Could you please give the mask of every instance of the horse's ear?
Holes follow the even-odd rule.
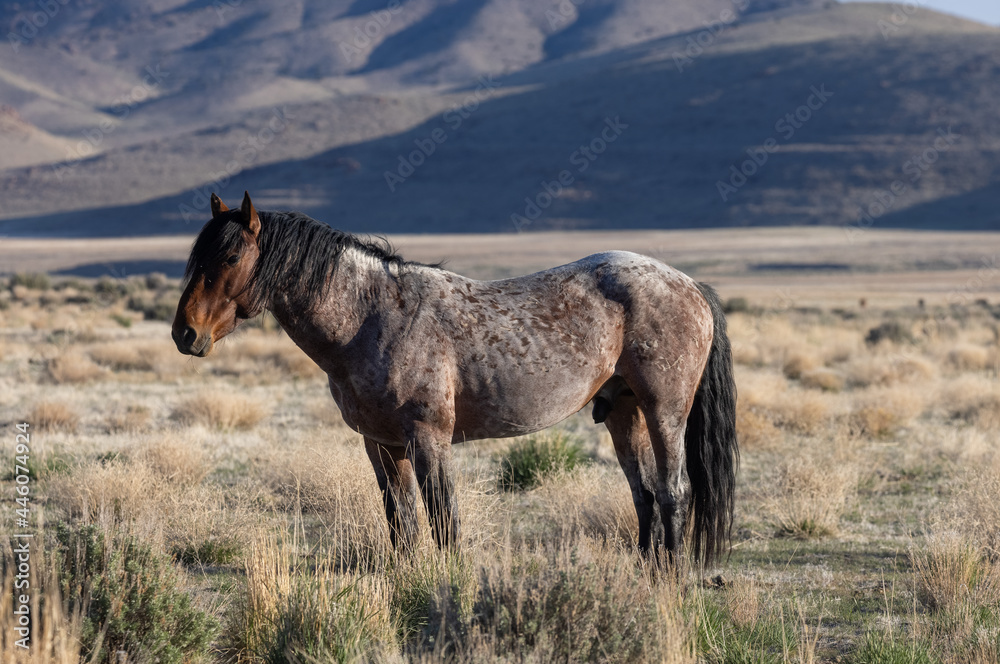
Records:
[[[211,209],[213,218],[217,218],[221,213],[230,210],[215,193],[212,193],[211,198]]]
[[[252,203],[248,192],[245,192],[244,198],[242,202],[241,211],[243,223],[255,239],[258,236],[261,226],[258,214]]]

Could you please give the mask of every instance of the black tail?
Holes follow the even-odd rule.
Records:
[[[735,477],[739,459],[736,431],[736,388],[734,379],[731,349],[724,312],[718,294],[710,285],[698,284],[699,288],[710,306],[714,321],[714,337],[709,357],[687,423],[685,442],[688,473],[692,489],[692,540],[694,560],[707,564],[729,550],[734,508]]]

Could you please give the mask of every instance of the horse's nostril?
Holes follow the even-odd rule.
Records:
[[[184,329],[182,336],[182,341],[185,346],[190,347],[194,344],[197,339],[197,332],[191,327],[189,326]]]

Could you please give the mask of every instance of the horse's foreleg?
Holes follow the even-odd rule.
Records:
[[[418,529],[416,505],[417,481],[410,461],[407,457],[405,449],[385,446],[365,437],[365,448],[375,471],[382,494],[387,519],[389,524],[391,541],[395,548],[406,551],[411,550],[416,544]]]
[[[439,442],[435,439],[428,440],[418,439],[414,446],[414,464],[418,483],[420,487],[434,537],[439,548],[456,548],[459,536],[459,524],[452,471],[452,459],[450,442]]]
[[[604,422],[611,435],[619,462],[629,482],[639,523],[638,546],[643,555],[648,555],[652,547],[659,546],[663,541],[662,521],[659,517],[656,499],[657,472],[645,421],[633,395],[619,396]]]

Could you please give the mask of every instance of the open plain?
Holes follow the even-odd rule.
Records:
[[[717,287],[727,304],[736,367],[741,463],[731,557],[710,570],[683,569],[678,580],[650,568],[634,550],[636,523],[629,492],[605,429],[592,423],[587,408],[552,430],[524,438],[456,446],[464,534],[459,554],[440,554],[424,532],[423,546],[410,558],[393,555],[374,478],[359,435],[345,427],[320,372],[267,317],[251,322],[202,361],[177,354],[168,333],[191,236],[129,240],[3,240],[0,257],[0,414],[4,510],[15,510],[15,425],[30,423],[30,527],[39,542],[31,578],[45,599],[34,606],[36,652],[30,660],[14,644],[12,604],[0,604],[0,662],[152,661],[171,662],[497,661],[744,662],[997,662],[1000,649],[1000,235],[845,228],[778,228],[392,237],[405,258],[447,262],[447,268],[478,278],[500,278],[547,267],[605,249],[628,249],[653,255]],[[104,266],[111,277],[72,276],[82,266]],[[6,564],[4,596],[10,597],[15,568]],[[133,267],[156,264],[168,274],[139,274]]]

